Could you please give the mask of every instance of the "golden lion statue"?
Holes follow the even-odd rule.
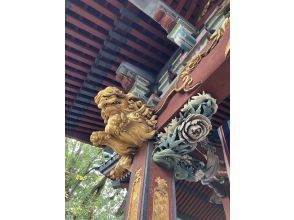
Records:
[[[99,92],[95,98],[95,102],[101,110],[101,115],[106,125],[105,131],[96,131],[92,133],[90,139],[93,145],[101,147],[107,146],[113,149],[118,154],[120,158],[114,170],[112,170],[109,176],[112,179],[119,179],[125,174],[127,170],[130,170],[132,161],[132,155],[134,155],[139,147],[141,147],[142,143],[147,140],[153,138],[156,131],[155,128],[157,122],[154,114],[154,110],[144,104],[142,100],[130,93],[126,94],[114,87],[108,87]]]

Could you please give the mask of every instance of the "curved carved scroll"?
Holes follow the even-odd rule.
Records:
[[[157,114],[161,113],[166,106],[171,97],[176,93],[174,92],[190,92],[194,91],[201,86],[203,82],[202,81],[194,82],[191,76],[191,74],[193,71],[201,62],[217,45],[221,39],[225,32],[230,20],[229,18],[226,18],[223,22],[221,26],[215,33],[210,36],[209,43],[209,47],[205,50],[200,53],[193,56],[188,62],[178,77],[174,85],[174,88],[165,96],[164,100],[161,105],[156,112]],[[229,43],[226,48],[225,54],[226,56],[229,54],[230,48]]]

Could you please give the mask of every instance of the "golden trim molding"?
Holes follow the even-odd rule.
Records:
[[[230,56],[230,40],[229,40],[226,46],[225,53],[226,58],[229,54]]]
[[[159,114],[164,108],[171,97],[175,92],[190,92],[194,90],[202,85],[202,81],[197,82],[192,85],[193,84],[193,80],[191,76],[192,71],[200,64],[204,57],[206,57],[216,46],[217,45],[224,34],[230,19],[228,16],[223,22],[220,28],[211,35],[209,42],[211,42],[211,44],[208,48],[208,49],[199,54],[196,55],[192,57],[190,61],[186,64],[183,70],[178,77],[176,83],[175,81],[174,88],[166,95],[164,100],[162,104],[156,112],[156,114]],[[229,46],[227,45],[225,53],[226,57],[229,51]]]
[[[133,183],[132,192],[130,200],[130,202],[128,214],[127,220],[137,220],[137,216],[138,216],[140,192],[142,179],[141,176],[142,168],[139,168],[135,173],[135,178]]]
[[[169,203],[168,192],[167,190],[168,186],[166,180],[165,180],[158,176],[158,177],[155,178],[155,182],[156,186],[154,188],[153,201],[153,205],[152,220],[164,220],[169,219]]]

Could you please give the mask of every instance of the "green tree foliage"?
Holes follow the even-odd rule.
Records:
[[[126,194],[126,190],[112,188],[111,181],[93,169],[93,168],[98,166],[108,159],[104,154],[102,150],[87,144],[82,143],[73,139],[67,138],[65,140],[65,206],[66,220],[109,220],[122,219],[122,208]]]

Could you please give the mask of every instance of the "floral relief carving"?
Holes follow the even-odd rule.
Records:
[[[215,152],[213,146],[209,145],[207,141],[207,136],[212,128],[211,121],[212,115],[216,113],[218,107],[214,98],[210,95],[204,93],[193,96],[181,110],[179,116],[175,118],[164,128],[164,132],[158,134],[156,143],[153,155],[153,159],[158,165],[170,170],[173,172],[176,179],[183,179],[189,181],[201,181],[202,185],[207,185],[215,190],[218,196],[224,196],[224,192],[219,185],[223,183],[223,178],[218,176],[219,167],[219,159]],[[190,156],[189,153],[197,149],[202,154],[199,150],[199,146],[205,149],[207,154],[203,155],[206,161],[201,161]]]

